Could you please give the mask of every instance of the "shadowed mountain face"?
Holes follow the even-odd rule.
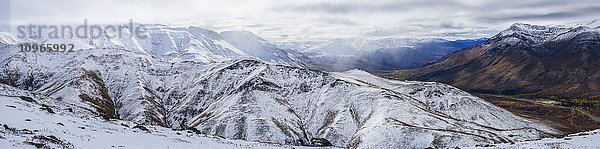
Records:
[[[396,77],[412,80],[420,80],[444,82],[463,89],[479,92],[509,94],[527,94],[548,95],[562,97],[573,97],[598,98],[600,94],[600,31],[597,26],[582,26],[566,28],[562,27],[550,27],[517,23],[488,40],[484,42],[449,55],[428,64],[420,68],[396,75]]]

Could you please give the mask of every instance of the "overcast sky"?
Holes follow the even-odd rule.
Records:
[[[545,25],[555,25],[569,23],[581,23],[590,22],[595,19],[600,19],[600,3],[596,0],[550,0],[546,1],[534,0],[499,0],[495,1],[465,0],[458,1],[446,0],[436,0],[432,1],[422,0],[407,1],[391,0],[343,0],[323,1],[319,0],[303,1],[261,0],[101,0],[88,1],[84,0],[10,0],[10,23],[14,25],[43,24],[82,23],[85,18],[92,24],[115,23],[126,22],[130,19],[143,23],[156,23],[174,26],[197,26],[217,31],[236,30],[246,30],[272,41],[301,41],[324,40],[335,38],[367,38],[374,39],[390,37],[403,37],[426,38],[436,37],[450,39],[489,37],[517,22]],[[8,9],[4,5],[2,11],[5,15]],[[0,5],[6,4],[9,0],[1,0]]]

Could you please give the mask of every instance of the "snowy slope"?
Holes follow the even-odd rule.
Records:
[[[108,120],[91,115],[75,105],[70,105],[65,102],[56,101],[51,98],[40,95],[36,95],[31,93],[0,84],[0,105],[1,103],[0,112],[5,114],[0,119],[0,147],[5,148],[34,148],[37,143],[40,147],[59,148],[138,148],[142,149],[149,148],[195,148],[199,147],[204,148],[290,148],[293,146],[229,140],[213,136],[201,135],[189,130],[175,130],[158,126],[140,125],[130,121],[118,120]]]
[[[0,32],[0,44],[4,44],[6,45],[11,44],[15,44],[16,41],[15,41],[13,37],[11,37],[8,33],[4,32]]]
[[[252,33],[248,31],[227,31],[219,33],[224,37],[224,39],[228,42],[237,48],[250,55],[256,57],[261,60],[268,62],[282,64],[286,64],[298,66],[298,64],[296,56],[281,49],[280,49],[275,45]]]
[[[535,140],[531,141],[517,142],[513,144],[511,143],[499,144],[489,145],[493,148],[591,148],[589,149],[596,148],[600,148],[600,134],[600,130],[592,130],[594,131],[582,132],[568,135],[563,137],[551,138],[547,138]]]

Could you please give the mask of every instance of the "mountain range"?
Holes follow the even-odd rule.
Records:
[[[520,117],[457,88],[444,84],[432,82],[400,81],[381,78],[360,70],[333,72],[311,69],[308,65],[323,66],[313,62],[312,56],[303,56],[303,52],[288,52],[249,32],[216,32],[196,27],[174,28],[161,25],[147,25],[149,39],[139,39],[129,35],[118,38],[100,38],[53,40],[47,39],[16,39],[7,34],[1,34],[0,83],[3,88],[1,97],[10,104],[28,105],[21,102],[30,102],[34,105],[17,108],[34,107],[23,111],[51,110],[68,113],[70,119],[92,115],[110,119],[128,120],[133,125],[149,125],[164,128],[182,129],[233,140],[240,140],[278,144],[316,146],[320,145],[353,148],[424,148],[429,147],[444,148],[524,141],[557,135],[562,133],[539,121]],[[76,50],[72,52],[18,52],[19,43],[76,43]],[[12,126],[27,127],[27,123],[18,122],[13,118],[1,118]],[[46,133],[57,128],[40,125],[36,130]],[[19,132],[3,138],[20,138]],[[36,140],[35,136],[23,135],[29,140]],[[5,125],[4,131],[13,130]],[[117,141],[109,139],[101,141]]]

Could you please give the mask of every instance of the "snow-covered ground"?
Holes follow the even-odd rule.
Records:
[[[538,140],[512,143],[508,143],[500,144],[489,145],[488,148],[567,148],[571,149],[574,148],[578,148],[595,149],[600,148],[600,129],[586,132],[582,132],[568,135],[564,137],[552,138],[546,138]]]
[[[140,125],[140,127],[134,128],[139,125],[130,121],[118,120],[106,120],[100,117],[96,117],[69,111],[69,109],[77,111],[78,107],[71,107],[63,103],[52,101],[46,101],[51,98],[36,98],[42,96],[29,94],[25,92],[19,94],[29,96],[34,101],[27,101],[18,96],[6,96],[5,92],[0,95],[0,133],[0,148],[36,148],[36,144],[41,147],[60,148],[80,148],[84,149],[103,148],[138,148],[142,149],[153,148],[168,149],[199,148],[300,148],[295,146],[242,141],[240,140],[229,140],[214,136],[208,136],[196,133],[190,130],[175,130],[158,126]],[[3,86],[3,91],[9,87]]]

